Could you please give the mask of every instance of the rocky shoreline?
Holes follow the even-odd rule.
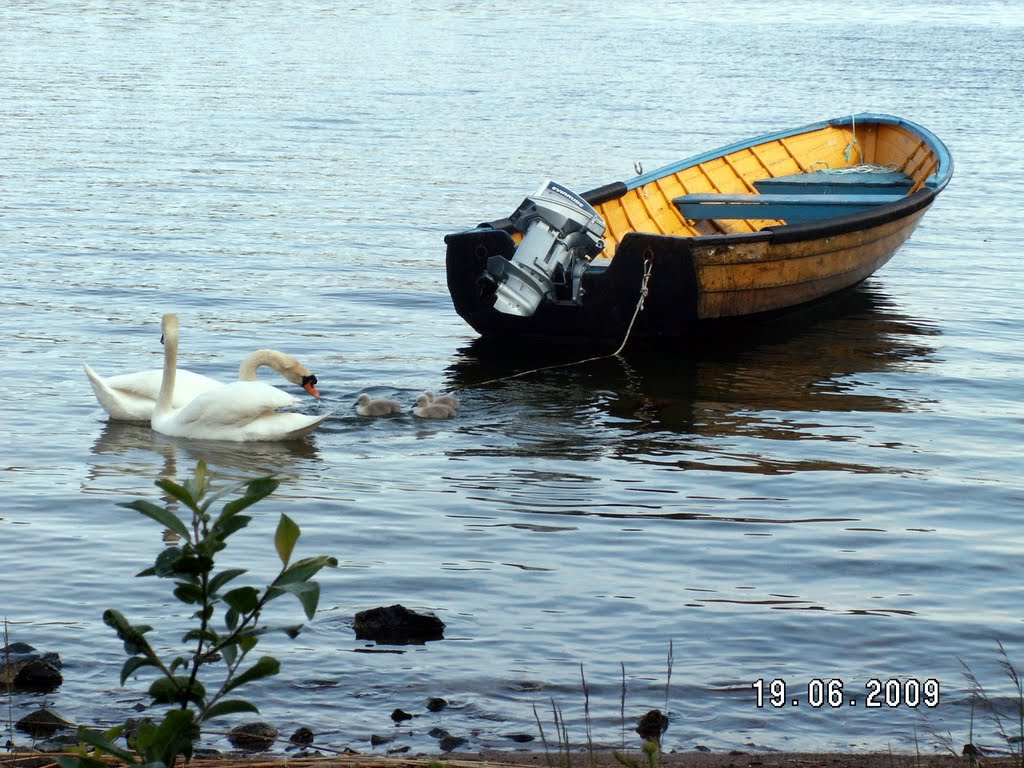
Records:
[[[437,750],[413,755],[406,748],[382,755],[361,753],[350,750],[336,751],[316,744],[312,730],[300,726],[286,741],[271,724],[258,721],[237,726],[224,734],[234,750],[228,752],[197,748],[193,766],[243,765],[249,767],[308,764],[324,767],[417,766],[509,766],[519,768],[646,768],[651,763],[642,749],[643,742],[657,743],[668,726],[668,719],[655,709],[637,719],[635,748],[618,753],[613,749],[580,747],[562,748],[523,736],[529,747],[462,752],[467,740],[437,728],[428,735],[437,740]],[[793,753],[732,750],[724,753],[696,750],[684,752],[659,752],[656,763],[662,768],[909,768],[952,768],[968,765],[967,759],[948,754],[838,753]],[[76,726],[71,720],[44,706],[11,724],[32,739],[33,747],[17,747],[8,741],[7,752],[0,752],[0,768],[32,768],[37,765],[52,765],[52,756],[76,745]],[[26,643],[13,643],[0,650],[0,682],[15,690],[54,690],[62,683],[59,654],[39,651]],[[396,627],[409,618],[392,608],[368,612],[367,633],[385,633],[394,641]],[[431,698],[426,705],[431,711],[442,711],[448,704],[443,698]],[[414,716],[396,708],[390,718],[397,724]],[[443,626],[417,625],[415,630],[432,634],[443,630]],[[382,736],[371,738],[371,747],[384,746],[392,739]],[[979,758],[975,765],[996,765],[1007,760]]]
[[[357,753],[329,756],[286,757],[240,753],[212,758],[197,757],[189,764],[195,768],[318,768],[488,768],[625,768],[625,763],[611,750],[584,750],[552,753],[519,750],[507,751],[488,750],[472,753],[458,752],[397,757],[384,757]],[[883,753],[753,753],[731,751],[727,753],[683,752],[662,753],[658,761],[659,768],[961,768],[968,765],[965,759],[949,755],[914,755]],[[0,752],[0,768],[43,768],[53,765],[52,756],[25,752]],[[640,751],[627,751],[623,757],[645,768],[648,764]],[[986,760],[976,764],[991,767],[1011,763],[1006,760]]]

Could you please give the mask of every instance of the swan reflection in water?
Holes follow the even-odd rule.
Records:
[[[85,491],[108,493],[115,487],[121,493],[127,488],[144,496],[152,494],[153,482],[161,476],[178,480],[191,475],[199,460],[204,460],[209,468],[222,478],[239,481],[272,474],[282,480],[294,480],[301,476],[302,470],[298,465],[319,461],[319,453],[315,444],[308,439],[280,442],[260,442],[240,443],[220,441],[199,441],[170,437],[154,432],[148,425],[108,420],[93,445]]]

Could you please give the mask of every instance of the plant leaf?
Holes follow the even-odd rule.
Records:
[[[188,643],[194,640],[201,640],[211,645],[215,644],[220,640],[220,636],[214,631],[209,629],[203,630],[196,628],[189,631],[182,636],[182,643]]]
[[[283,632],[293,639],[299,635],[304,625],[300,624],[277,627],[265,625],[261,626],[250,626],[238,633],[242,641],[249,640],[254,647],[258,641],[258,638],[272,633]],[[244,644],[240,641],[240,645],[244,648]],[[246,648],[247,651],[252,648]]]
[[[176,567],[178,562],[182,556],[182,550],[178,547],[167,547],[160,552],[156,558],[153,568],[154,574],[161,578],[165,578],[177,575],[178,572]]]
[[[283,565],[287,566],[291,557],[294,547],[300,535],[300,527],[285,514],[281,514],[279,522],[275,534],[275,546],[279,557]]]
[[[176,676],[172,678],[162,677],[156,680],[150,687],[148,692],[154,702],[162,704],[181,704],[183,695],[187,694],[187,699],[202,706],[205,695],[205,686],[197,679],[191,682],[188,676]]]
[[[191,533],[185,524],[171,511],[165,508],[144,500],[137,500],[120,505],[134,510],[154,520],[165,527],[171,530],[187,541],[191,541]]]
[[[207,721],[220,716],[244,712],[259,713],[258,708],[248,701],[242,700],[223,700],[210,707],[202,716],[203,721]]]
[[[325,567],[337,567],[338,563],[336,558],[328,556],[317,556],[299,560],[282,572],[274,582],[273,586],[280,587],[289,583],[306,581]]]
[[[210,496],[204,506],[207,508],[215,502],[226,496],[239,493],[247,486],[250,481],[240,481],[228,486],[227,486],[217,491]]]
[[[248,571],[245,569],[228,569],[217,574],[210,579],[208,588],[210,596],[215,596],[220,588],[239,576],[244,574]]]
[[[199,498],[193,494],[192,487],[193,484],[186,480],[184,484],[179,484],[173,480],[166,478],[160,478],[153,483],[163,491],[193,511]]]
[[[181,487],[184,492],[189,495],[185,498],[176,497],[191,508],[196,509],[199,502],[206,494],[209,489],[210,474],[207,470],[207,466],[204,459],[200,459],[197,464],[193,474],[193,478],[189,480],[185,480]]]
[[[277,590],[290,593],[296,596],[305,611],[307,618],[311,620],[314,617],[319,600],[320,594],[320,587],[318,583],[314,581],[308,581],[304,582],[292,583],[277,586],[272,590],[271,599],[278,594]]]
[[[201,603],[203,599],[203,595],[201,587],[197,584],[185,582],[178,582],[173,592],[174,596],[181,602],[187,604],[196,604]]]
[[[215,535],[222,541],[237,531],[247,527],[252,518],[247,515],[236,515],[222,521],[218,520],[213,529],[213,535]]]
[[[132,656],[126,660],[121,670],[120,683],[123,686],[126,680],[138,669],[145,666],[156,666],[150,659],[140,656]]]
[[[238,657],[238,648],[236,644],[232,643],[229,643],[220,647],[220,652],[229,668],[234,666]]]
[[[248,507],[273,493],[279,485],[279,481],[271,477],[262,477],[244,483],[246,490],[244,495],[225,504],[217,520],[218,525],[221,521],[226,521]]]
[[[80,743],[88,744],[98,749],[115,756],[129,764],[135,764],[135,755],[131,752],[123,748],[112,742],[108,736],[81,726],[77,732],[77,737]]]
[[[119,638],[123,641],[126,653],[130,655],[140,654],[145,656],[152,662],[156,664],[158,658],[144,636],[153,627],[146,625],[132,626],[121,613],[113,609],[104,610],[103,619],[104,623],[114,629]]]
[[[224,594],[222,598],[228,605],[238,613],[243,615],[251,612],[255,610],[259,603],[259,594],[255,588],[250,586],[244,586],[232,590]]]
[[[254,665],[225,684],[223,688],[224,692],[226,693],[240,686],[253,681],[278,674],[280,668],[280,664],[278,660],[269,656],[262,656]]]
[[[139,723],[135,740],[135,747],[145,762],[136,768],[156,768],[176,765],[178,755],[185,758],[186,763],[190,760],[194,749],[193,742],[200,738],[200,730],[194,719],[194,712],[189,709],[172,709],[166,713],[163,720],[158,724],[143,721]]]

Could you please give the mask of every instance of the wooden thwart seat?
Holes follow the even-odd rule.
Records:
[[[673,199],[673,203],[685,217],[692,220],[719,219],[783,220],[793,224],[862,212],[904,198],[904,193],[874,194],[829,194],[779,193],[759,194],[691,193]]]
[[[901,172],[876,168],[875,170],[860,170],[850,169],[831,171],[818,171],[760,179],[753,182],[757,192],[779,194],[893,194],[910,192],[914,181]]]

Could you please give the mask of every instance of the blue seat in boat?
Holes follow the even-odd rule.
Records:
[[[801,223],[857,213],[904,198],[906,193],[870,194],[858,192],[851,194],[837,194],[775,193],[761,194],[693,193],[674,198],[673,202],[685,217],[692,220],[711,219],[738,219],[781,220],[791,223]]]
[[[873,170],[836,169],[794,174],[754,181],[754,188],[761,193],[796,194],[817,194],[821,195],[834,194],[907,194],[913,186],[913,180],[899,171]]]

